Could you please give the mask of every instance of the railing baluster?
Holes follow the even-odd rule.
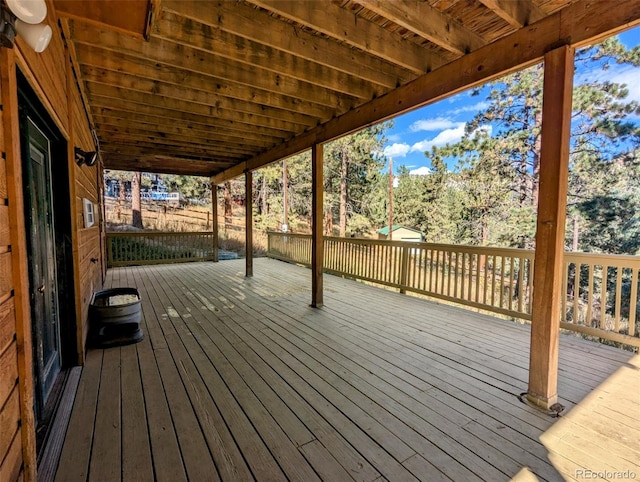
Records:
[[[501,270],[500,275],[499,296],[499,305],[501,308],[504,307],[504,287],[505,265],[505,257],[501,255]]]
[[[511,310],[513,309],[513,302],[515,289],[514,284],[515,259],[515,257],[511,255],[510,259],[509,276],[509,294],[508,309]]]
[[[628,335],[630,336],[635,337],[636,315],[637,308],[638,290],[638,284],[640,276],[640,268],[632,269],[631,279],[631,283],[630,306],[629,310]]]
[[[599,327],[602,328],[606,326],[606,309],[607,303],[608,281],[608,272],[609,266],[603,264],[602,268],[601,283],[600,312],[600,316]]]
[[[585,321],[585,326],[592,326],[592,311],[593,301],[594,279],[594,275],[595,265],[590,263],[586,266],[588,266],[588,292],[587,313]]]
[[[575,263],[574,282],[574,294],[573,298],[574,302],[573,310],[574,312],[573,323],[578,324],[579,322],[579,314],[580,292],[580,287],[582,264],[578,262]]]
[[[616,267],[616,291],[615,304],[614,327],[614,331],[619,334],[620,328],[621,301],[622,289],[623,268],[621,264]]]

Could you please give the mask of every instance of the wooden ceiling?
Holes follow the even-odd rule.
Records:
[[[242,1],[131,0],[107,2],[97,1],[56,0],[55,5],[71,50],[74,65],[100,144],[105,168],[213,176],[216,183],[307,148],[314,142],[324,141],[435,100],[522,65],[536,61],[553,45],[584,42],[638,23],[640,4],[637,0],[615,2],[584,0],[252,0]]]

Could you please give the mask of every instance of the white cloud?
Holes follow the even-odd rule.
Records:
[[[447,111],[447,114],[453,115],[457,115],[461,113],[470,112],[476,113],[487,108],[490,104],[486,101],[480,101],[475,104],[464,106],[454,109]]]
[[[594,81],[603,82],[608,81],[621,84],[625,84],[629,92],[626,100],[631,101],[640,101],[640,68],[629,66],[622,66],[616,65],[607,70],[595,70],[583,73],[576,78],[575,84],[579,85]]]
[[[412,170],[409,172],[411,175],[415,175],[424,176],[431,174],[431,169],[425,166],[417,169]]]
[[[425,131],[436,131],[446,129],[456,128],[465,124],[460,122],[455,122],[450,119],[445,118],[441,117],[429,119],[422,119],[415,122],[409,127],[412,132]]]
[[[384,155],[388,157],[405,157],[407,153],[411,151],[411,146],[405,143],[395,143],[391,145],[384,148]]]
[[[412,145],[405,143],[396,143],[386,146],[383,152],[385,156],[395,158],[406,157],[407,154],[414,152],[421,152],[430,151],[432,147],[440,147],[449,144],[454,144],[460,141],[465,134],[465,129],[466,123],[460,123],[456,127],[443,130],[432,139],[427,139],[417,142]],[[491,137],[492,130],[492,126],[487,124],[479,127],[470,134],[473,136],[480,132],[484,132]]]
[[[465,123],[462,123],[460,126],[442,131],[434,138],[430,140],[424,140],[416,143],[411,147],[411,151],[427,151],[436,146],[438,147],[457,142],[463,137],[465,130]]]
[[[626,99],[633,101],[640,101],[640,68],[629,68],[613,76],[612,81],[616,83],[626,84],[629,93]]]
[[[430,140],[425,140],[418,142],[411,146],[411,152],[419,151],[422,152],[429,151],[433,147],[440,147],[449,144],[454,144],[460,141],[465,134],[465,129],[466,123],[462,123],[460,126],[452,129],[446,129],[441,132],[434,138]],[[491,136],[492,130],[492,125],[482,125],[473,132],[472,131],[471,136],[475,136],[478,132],[486,132],[487,136]]]

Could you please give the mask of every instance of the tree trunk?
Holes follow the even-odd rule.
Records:
[[[541,135],[539,132],[535,138],[534,142],[533,155],[532,189],[532,205],[537,211],[539,194],[539,180],[540,170],[539,161],[541,149]],[[537,128],[541,129],[542,119],[542,113],[540,112],[535,115],[535,123]]]
[[[262,183],[260,195],[261,200],[260,205],[260,214],[265,217],[268,213],[267,198],[268,200],[267,192],[267,188],[266,175],[262,175]]]
[[[346,233],[347,216],[346,212],[347,200],[347,177],[348,173],[347,156],[344,150],[341,154],[341,166],[340,189],[339,219],[339,237],[345,237]]]
[[[579,220],[577,215],[573,215],[573,234],[572,249],[573,253],[578,251],[579,241]]]
[[[132,226],[137,227],[135,228],[143,229],[143,223],[141,209],[141,172],[134,172],[132,179]]]
[[[328,236],[333,236],[333,222],[332,213],[330,208],[325,209],[325,234]]]
[[[225,232],[226,232],[230,229],[232,222],[232,206],[231,187],[231,183],[228,181],[224,183],[223,195],[224,201],[224,210]]]

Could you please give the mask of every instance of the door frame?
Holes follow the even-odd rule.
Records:
[[[54,226],[54,238],[56,253],[57,292],[60,341],[60,353],[61,375],[57,378],[63,383],[65,370],[77,364],[78,356],[81,352],[77,339],[77,319],[75,305],[75,287],[72,236],[72,209],[69,186],[70,178],[68,158],[67,141],[64,137],[23,74],[16,68],[18,98],[22,160],[23,166],[30,151],[24,146],[27,115],[34,123],[50,140],[50,177]],[[47,425],[55,412],[58,396],[62,391],[59,383],[51,391],[47,405],[42,411],[38,421],[38,412],[34,412],[38,437],[38,452],[43,447],[46,436],[46,427],[41,438],[42,430],[38,430],[38,425]],[[34,386],[34,402],[40,391]],[[34,350],[34,373],[37,364]],[[28,232],[25,218],[24,233]],[[34,318],[32,313],[31,324],[33,330]],[[31,280],[29,280],[29,293],[31,293]],[[34,376],[34,384],[39,381]]]

